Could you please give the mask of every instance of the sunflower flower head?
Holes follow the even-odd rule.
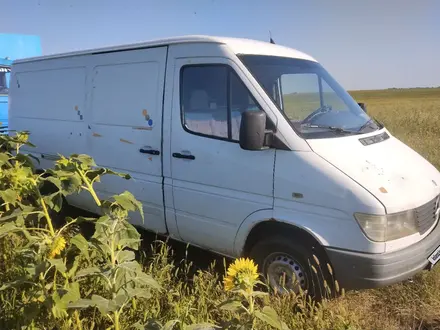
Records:
[[[48,255],[51,259],[55,257],[61,253],[64,249],[66,245],[66,241],[64,237],[60,236],[57,236],[53,241]]]
[[[251,292],[258,279],[258,275],[257,266],[252,259],[245,258],[239,258],[234,261],[229,267],[226,275],[223,281],[225,291],[230,291],[236,289],[241,289],[247,292]]]

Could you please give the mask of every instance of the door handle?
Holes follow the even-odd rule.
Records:
[[[141,153],[155,155],[160,155],[160,151],[156,150],[148,149],[140,149],[139,152]]]
[[[176,158],[186,159],[193,160],[195,159],[195,156],[191,155],[189,155],[178,153],[173,153],[172,156]]]

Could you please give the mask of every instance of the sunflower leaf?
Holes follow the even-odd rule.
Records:
[[[239,310],[244,308],[244,307],[240,301],[236,300],[227,300],[219,305],[219,307],[221,310],[232,311],[230,312],[235,312]]]
[[[257,291],[253,291],[255,292],[252,292],[252,296],[255,297],[260,297],[267,296],[270,294],[267,292]]]
[[[255,311],[255,316],[264,322],[279,330],[289,330],[289,329],[285,323],[281,320],[274,309],[268,306],[265,306],[262,311]]]
[[[210,323],[198,323],[200,324],[195,324],[189,325],[184,327],[185,330],[211,330],[217,328],[219,328],[218,327]]]
[[[52,266],[56,267],[58,271],[62,272],[60,273],[65,273],[66,271],[66,267],[62,259],[50,259],[48,260]]]

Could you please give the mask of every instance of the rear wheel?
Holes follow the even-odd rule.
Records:
[[[327,262],[324,254],[319,252],[319,248],[313,246],[312,244],[300,241],[294,237],[288,238],[281,236],[276,236],[261,240],[255,244],[251,250],[250,255],[258,265],[260,271],[265,278],[268,285],[275,291],[281,293],[306,291],[308,295],[318,299],[334,294],[334,281],[328,269]]]

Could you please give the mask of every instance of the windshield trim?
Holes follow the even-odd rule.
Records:
[[[368,134],[375,132],[380,132],[385,126],[378,124],[380,123],[368,114],[368,122],[374,122],[379,127],[373,131],[362,132],[364,130],[354,131],[350,134],[331,129],[326,130],[317,132],[312,132],[313,136],[309,136],[310,133],[306,133],[301,131],[296,128],[290,119],[284,111],[280,107],[277,101],[274,99],[272,94],[267,92],[267,91],[260,81],[244,60],[245,58],[256,57],[267,57],[287,59],[291,59],[313,64],[314,65],[318,65],[322,67],[319,62],[301,58],[283,56],[275,55],[268,55],[250,54],[238,53],[236,55],[240,61],[262,89],[269,98],[278,111],[298,136],[305,140],[313,139],[332,138],[352,136],[356,135],[357,136]],[[348,94],[352,97],[343,87],[338,84],[337,88]],[[356,101],[353,99],[354,103]],[[343,128],[340,129],[344,130]]]

